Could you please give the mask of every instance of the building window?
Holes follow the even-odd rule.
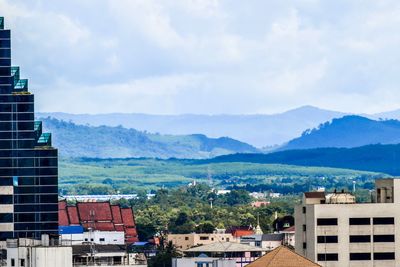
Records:
[[[338,225],[338,219],[336,218],[318,218],[317,221],[317,225],[320,226],[327,226]]]
[[[371,242],[371,236],[369,235],[350,235],[349,240],[350,243],[367,243]]]
[[[371,260],[371,253],[350,253],[350,261],[358,261],[367,260]]]
[[[88,241],[88,238],[85,238],[85,241]]]
[[[320,243],[338,243],[338,236],[318,236],[317,238],[317,242]]]
[[[306,212],[306,207],[302,207],[302,211],[304,215]]]
[[[303,249],[306,249],[307,247],[307,243],[305,242],[303,242]]]
[[[226,238],[226,242],[229,242],[230,240],[230,238]]]
[[[20,259],[20,266],[23,267],[25,266],[25,259]]]
[[[374,235],[373,238],[373,242],[395,242],[395,236],[393,235]]]
[[[99,238],[100,243],[101,242],[104,242],[105,240],[105,238]]]
[[[207,236],[200,236],[200,240],[209,240],[209,237]]]
[[[349,218],[349,224],[352,225],[370,225],[371,223],[371,222],[370,218]]]
[[[392,217],[382,217],[378,218],[373,218],[373,224],[376,225],[389,225],[394,224],[394,218]]]
[[[214,238],[211,238],[211,241],[214,241]]]
[[[317,256],[317,260],[320,261],[338,261],[338,254],[336,253],[328,253],[324,254],[318,254]]]
[[[383,252],[381,253],[374,253],[374,260],[394,260],[395,258],[395,253],[393,252]]]
[[[303,224],[303,231],[306,231],[306,226],[307,225]]]
[[[185,237],[185,240],[189,240],[189,237]]]
[[[11,266],[14,267],[15,265],[15,259],[12,258],[11,261]]]

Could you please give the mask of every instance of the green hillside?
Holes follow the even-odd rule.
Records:
[[[252,146],[247,144],[227,137],[215,138],[209,138],[203,135],[198,134],[190,135],[166,135],[154,134],[121,127],[115,127],[101,126],[95,127],[75,124],[71,122],[67,122],[48,118],[43,120],[46,131],[52,132],[54,146],[58,148],[61,156],[66,157],[118,158],[139,157],[164,158],[205,158],[234,153],[254,153],[259,151]]]
[[[324,186],[328,188],[350,188],[354,179],[358,186],[368,188],[372,186],[372,180],[386,175],[375,173],[340,169],[317,167],[303,167],[287,165],[232,162],[201,164],[193,160],[173,160],[139,159],[66,159],[60,161],[60,188],[64,194],[83,194],[114,193],[118,191],[122,193],[129,193],[163,187],[174,187],[187,184],[194,181],[199,182],[210,182],[210,177],[214,186],[223,188],[237,186],[251,186],[255,190],[270,190],[283,193],[299,193],[320,186]]]
[[[315,148],[335,147],[340,148],[351,148],[374,144],[396,144],[400,143],[400,121],[394,120],[373,120],[359,116],[344,116],[346,117],[334,119],[330,122],[326,122],[315,129],[305,131],[301,136],[292,140],[280,148],[280,150],[306,149]]]

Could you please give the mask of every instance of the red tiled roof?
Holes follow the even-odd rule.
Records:
[[[69,226],[68,214],[67,213],[65,209],[61,210],[60,208],[58,212],[59,220],[59,225],[62,226]]]
[[[77,206],[68,206],[65,201],[59,201],[59,225],[81,225],[85,228],[92,228],[99,231],[125,231],[126,242],[130,243],[138,241],[138,237],[133,212],[131,208],[121,208],[116,205],[112,205],[108,202],[83,202],[77,203]]]
[[[121,224],[116,224],[115,226],[115,230],[118,231],[125,231],[124,226]]]
[[[140,241],[138,239],[136,228],[125,228],[126,238],[126,240],[128,243]]]
[[[122,208],[121,211],[123,223],[126,227],[134,227],[135,225],[134,219],[133,217],[133,213],[131,208]]]
[[[77,225],[81,224],[80,223],[77,208],[76,206],[68,206],[67,209],[68,216],[70,224]]]
[[[77,203],[77,205],[78,210],[80,219],[82,221],[112,221],[112,215],[110,205],[108,202],[81,202]]]
[[[112,205],[111,207],[113,219],[113,222],[117,224],[122,224],[122,220],[121,211],[120,207],[116,205]]]
[[[59,211],[60,209],[64,209],[65,210],[67,206],[67,203],[64,199],[63,201],[59,201],[58,204]]]
[[[240,237],[248,235],[253,235],[254,233],[254,231],[252,230],[236,229],[238,230],[234,230],[232,233],[233,236],[236,237]]]
[[[111,222],[96,222],[95,225],[95,229],[99,231],[115,231],[115,227],[113,223]]]

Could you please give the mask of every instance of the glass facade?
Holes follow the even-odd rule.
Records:
[[[28,80],[20,78],[20,68],[11,66],[11,41],[10,30],[4,29],[4,20],[0,17],[0,239],[24,237],[39,239],[43,233],[58,236],[58,151],[52,147],[50,133],[42,133],[42,123],[34,121],[34,95],[28,91]]]

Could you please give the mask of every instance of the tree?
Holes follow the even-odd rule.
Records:
[[[171,241],[169,242],[165,245],[165,239],[162,237],[160,241],[160,244],[157,249],[157,255],[149,260],[148,265],[150,267],[172,267],[172,259],[181,256],[181,255]]]
[[[213,233],[215,229],[214,225],[210,222],[208,221],[203,223],[202,223],[197,226],[196,229],[196,233]]]

